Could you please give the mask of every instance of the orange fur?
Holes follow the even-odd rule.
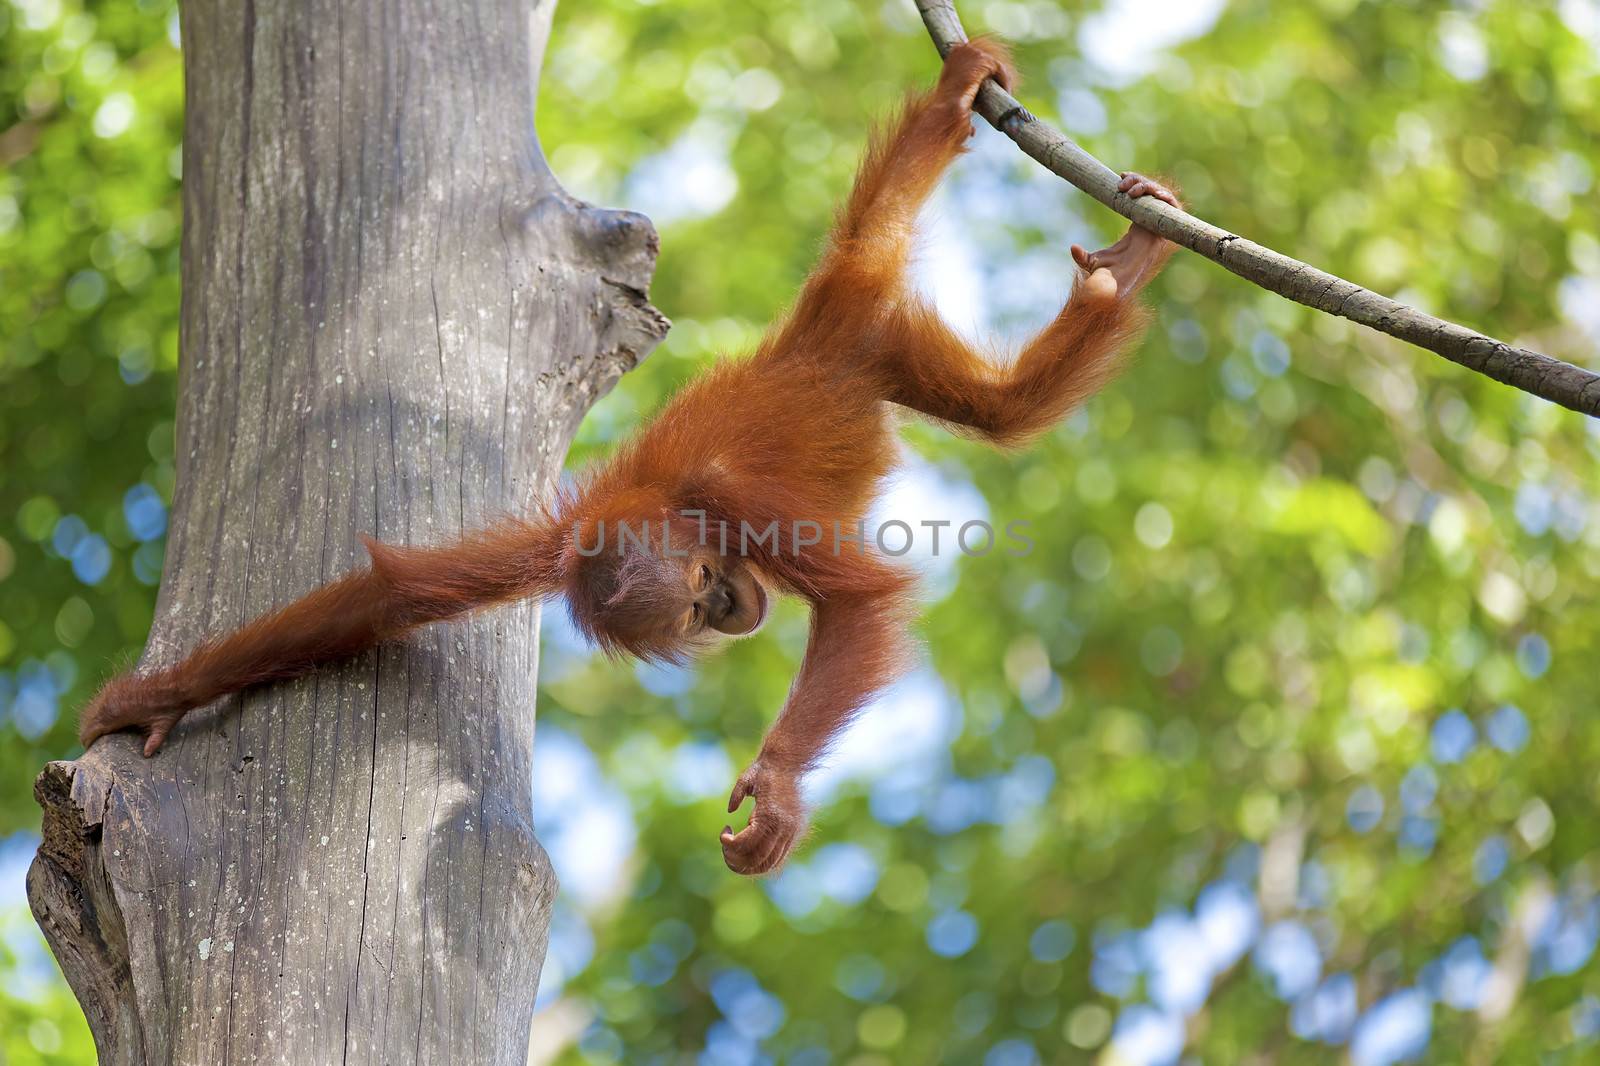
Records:
[[[1015,446],[1044,431],[1114,376],[1118,354],[1143,320],[1133,300],[1079,285],[1061,312],[1007,368],[979,357],[907,289],[904,274],[918,210],[971,134],[970,99],[985,77],[1012,78],[1004,49],[982,40],[953,50],[933,91],[910,98],[894,121],[874,137],[827,249],[791,311],[746,360],[721,362],[690,384],[608,462],[554,501],[548,513],[436,548],[401,548],[368,541],[372,564],[200,648],[174,668],[111,680],[82,715],[83,742],[126,727],[142,730],[151,755],[186,711],[247,686],[293,677],[425,624],[522,597],[564,595],[578,625],[608,650],[671,660],[699,650],[705,640],[682,631],[683,579],[709,550],[723,567],[749,567],[765,585],[806,598],[814,607],[810,643],[785,707],[734,791],[730,811],[750,794],[758,798],[748,829],[722,835],[728,865],[755,874],[780,866],[805,826],[797,784],[855,712],[906,667],[910,579],[864,549],[834,550],[832,531],[855,532],[895,454],[889,410],[895,403],[1002,445]],[[622,521],[692,540],[685,512],[700,512],[712,535],[691,561],[675,559],[652,546],[587,555],[603,527],[613,539]],[[795,520],[816,522],[824,543],[802,547],[792,533]],[[769,542],[738,544],[739,529],[766,530],[775,522],[779,534]],[[725,550],[719,541],[722,528],[735,531]]]

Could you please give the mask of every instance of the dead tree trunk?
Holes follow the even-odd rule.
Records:
[[[145,663],[170,664],[198,642],[364,562],[360,532],[398,543],[431,543],[528,504],[551,486],[581,414],[664,334],[666,322],[644,299],[655,256],[654,230],[641,215],[593,209],[566,196],[545,165],[533,129],[532,101],[554,0],[188,0],[181,21],[187,83],[179,468],[164,579]],[[45,834],[27,885],[34,912],[86,1012],[106,1063],[522,1063],[555,884],[529,809],[538,612],[526,605],[428,631],[342,667],[231,699],[190,717],[156,759],[143,761],[131,736],[110,737],[78,761],[51,764],[37,781]]]

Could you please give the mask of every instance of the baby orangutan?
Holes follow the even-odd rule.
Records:
[[[979,356],[908,288],[905,276],[917,212],[972,133],[972,100],[986,77],[1010,86],[1015,78],[1003,45],[980,39],[951,50],[935,89],[908,99],[897,117],[874,137],[826,250],[788,316],[772,327],[749,359],[717,364],[685,388],[611,459],[530,519],[510,521],[452,544],[428,548],[367,543],[372,563],[228,635],[208,641],[173,668],[110,680],[84,712],[79,735],[87,746],[106,733],[131,728],[145,733],[144,754],[154,755],[183,714],[240,688],[295,677],[423,625],[520,598],[564,596],[578,627],[606,651],[678,662],[725,638],[751,633],[764,621],[768,589],[804,597],[814,610],[808,649],[785,706],[731,795],[729,812],[755,797],[748,826],[720,834],[725,861],[736,873],[761,874],[781,866],[807,823],[798,783],[850,718],[905,667],[910,578],[852,540],[804,535],[803,529],[854,534],[895,455],[892,404],[1004,447],[1018,447],[1046,430],[1115,375],[1121,352],[1143,323],[1134,295],[1164,264],[1172,245],[1137,226],[1102,252],[1071,251],[1083,272],[1060,314],[1006,367]],[[1130,172],[1120,191],[1178,203],[1162,185]]]

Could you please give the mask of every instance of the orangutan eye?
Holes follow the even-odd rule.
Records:
[[[713,574],[711,569],[708,565],[702,564],[699,571],[702,587],[706,587],[710,585],[713,579]]]
[[[696,603],[691,606],[691,624],[698,627],[704,624],[703,610],[700,604]]]

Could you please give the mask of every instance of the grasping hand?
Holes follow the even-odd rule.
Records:
[[[756,802],[748,825],[735,835],[731,827],[724,827],[720,838],[726,864],[735,873],[754,876],[774,871],[782,865],[804,832],[807,824],[806,814],[800,799],[797,774],[768,769],[759,760],[740,776],[731,794],[728,810],[732,813],[738,810],[746,797],[754,797]]]
[[[86,749],[102,735],[131,727],[144,734],[143,755],[151,758],[162,746],[171,730],[185,715],[187,709],[178,693],[155,678],[128,674],[107,684],[80,715],[79,735]]]
[[[1172,244],[1152,232],[1133,224],[1124,236],[1113,245],[1095,252],[1088,252],[1078,245],[1071,246],[1071,253],[1077,265],[1087,273],[1090,291],[1097,296],[1127,296],[1138,290],[1173,250]],[[1163,184],[1134,172],[1126,172],[1122,176],[1117,189],[1133,198],[1152,196],[1175,207],[1183,207],[1178,197]]]
[[[970,114],[977,93],[985,80],[992,77],[1004,88],[1011,92],[1017,87],[1018,79],[1010,57],[1009,49],[1001,42],[992,38],[980,37],[956,46],[946,56],[936,92],[940,97],[955,97],[963,114]]]

